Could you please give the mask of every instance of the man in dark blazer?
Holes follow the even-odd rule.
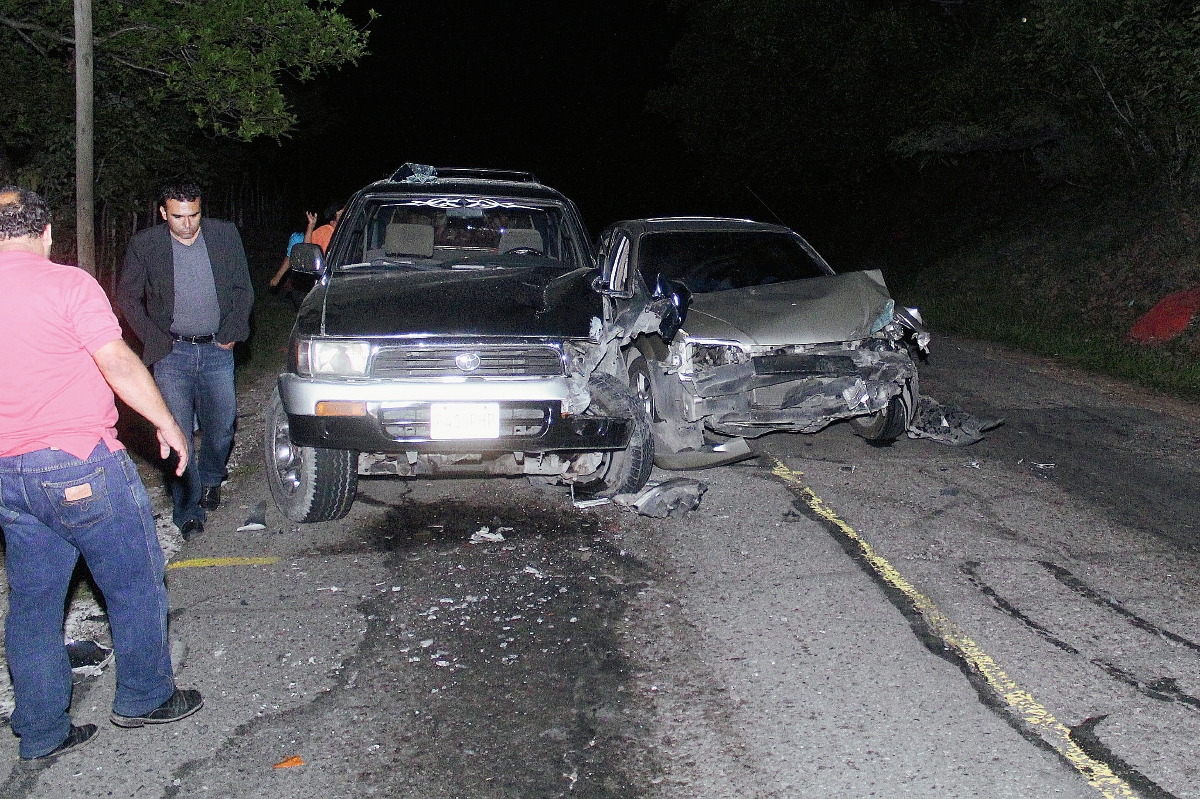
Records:
[[[163,189],[157,206],[165,223],[139,232],[130,242],[117,288],[117,301],[128,324],[143,344],[143,362],[152,368],[156,382],[178,424],[187,432],[199,421],[201,444],[182,478],[172,482],[173,518],[186,540],[203,531],[208,512],[220,505],[220,488],[232,442],[236,414],[233,345],[247,338],[254,295],[243,245],[236,227],[231,222],[201,218],[201,189],[192,182],[178,182]]]

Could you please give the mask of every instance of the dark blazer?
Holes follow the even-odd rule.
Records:
[[[117,302],[128,324],[143,344],[143,361],[148,367],[169,353],[173,345],[171,334],[175,301],[173,257],[170,233],[165,223],[137,232],[129,243],[116,292]],[[249,319],[254,300],[254,294],[242,241],[235,225],[227,221],[203,218],[201,228],[212,268],[221,317],[215,341],[222,344],[246,340],[249,334]]]

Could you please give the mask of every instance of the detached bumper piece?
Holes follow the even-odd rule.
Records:
[[[370,408],[366,416],[325,416],[289,415],[290,437],[296,445],[381,453],[425,452],[446,453],[589,451],[619,450],[626,447],[632,432],[631,420],[589,416],[562,416],[557,402],[500,403],[499,436],[495,438],[435,439],[431,437],[430,403],[399,403]]]

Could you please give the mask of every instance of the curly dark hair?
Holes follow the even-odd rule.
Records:
[[[189,180],[179,180],[166,185],[162,188],[158,201],[158,207],[166,209],[165,203],[169,200],[175,200],[179,202],[193,202],[200,199],[202,193],[199,185]]]
[[[52,220],[52,214],[44,199],[33,191],[16,186],[9,185],[0,187],[0,240],[5,240],[30,236],[40,236]]]

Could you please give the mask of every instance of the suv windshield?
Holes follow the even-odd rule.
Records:
[[[827,271],[815,260],[796,237],[787,233],[763,231],[696,231],[692,232],[663,232],[646,234],[640,239],[639,256],[640,270],[647,285],[653,288],[659,275],[683,282],[692,293],[709,293],[829,275]]]
[[[434,267],[442,265],[491,263],[498,260],[495,256],[508,256],[503,262],[513,257],[534,255],[556,260],[571,268],[582,266],[579,247],[564,208],[557,204],[532,200],[511,200],[477,197],[430,196],[370,199],[352,222],[350,249],[343,261],[343,267],[367,264],[405,263]]]

